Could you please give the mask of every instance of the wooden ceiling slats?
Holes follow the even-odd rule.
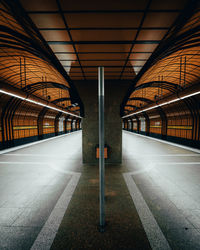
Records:
[[[182,10],[186,2],[178,0],[174,1],[170,0],[168,4],[155,0],[150,1],[146,0],[126,1],[104,1],[100,3],[96,1],[87,0],[83,2],[80,0],[76,1],[52,0],[48,2],[47,0],[35,0],[34,3],[24,0],[20,0],[21,3],[40,31],[59,60],[78,60],[71,57],[69,53],[75,53],[73,46],[75,45],[77,55],[80,61],[82,74],[86,79],[91,77],[87,72],[85,65],[90,65],[98,67],[99,65],[106,66],[123,65],[119,79],[127,78],[125,71],[132,64],[132,80],[142,67],[135,66],[143,66],[152,53],[156,48],[158,44],[147,44],[150,41],[160,42],[168,31],[170,27]],[[129,61],[129,59],[134,59],[145,60],[137,65]],[[71,74],[71,78],[75,80],[81,77],[75,74]],[[131,46],[134,41],[137,42],[147,42],[146,44],[136,44]],[[63,15],[67,24],[66,28],[63,22]],[[87,42],[91,44],[76,44],[79,42]],[[71,41],[66,31],[70,32],[72,40]],[[62,44],[58,42],[69,42],[73,44]],[[70,71],[69,66],[64,69],[69,73]],[[120,41],[126,43],[124,44],[114,44]],[[124,60],[119,63],[114,60]],[[119,75],[112,74],[115,78]],[[126,44],[129,40],[131,44]],[[94,43],[99,41],[99,45]],[[97,60],[106,60],[101,62]],[[113,41],[113,44],[108,43]],[[92,58],[93,62],[90,61]]]

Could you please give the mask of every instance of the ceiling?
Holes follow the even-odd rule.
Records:
[[[151,104],[161,100],[166,97],[174,94],[179,95],[180,92],[195,85],[199,88],[200,70],[199,72],[200,62],[200,10],[199,1],[191,1],[190,3],[175,26],[171,30],[148,61],[134,80],[132,85],[124,100],[123,106],[124,110],[124,114],[134,113],[134,112]]]
[[[97,80],[97,66],[104,66],[105,72],[105,79],[118,80],[130,80],[132,84],[125,97],[121,106],[122,115],[132,113],[169,95],[179,92],[193,84],[199,83],[200,52],[199,48],[200,42],[200,13],[198,0],[170,0],[166,1],[154,0],[95,1],[36,0],[32,1],[22,0],[2,0],[0,21],[1,25],[0,42],[0,62],[1,78],[8,83],[29,93],[40,97],[67,109],[78,113],[84,108],[74,85],[74,80]]]
[[[164,38],[184,7],[186,0],[170,0],[166,1],[154,0],[138,0],[134,1],[130,0],[120,1],[96,1],[88,0],[84,1],[46,0],[33,0],[35,1],[20,0],[21,4],[59,60],[72,80],[84,80],[97,79],[97,66],[105,66],[105,79],[124,79],[133,80],[161,41]]]
[[[31,26],[31,22],[22,14],[24,13],[19,4],[15,1],[4,0],[0,4],[0,82],[6,83],[13,86],[12,87],[20,89],[28,95],[34,95],[44,100],[52,103],[76,114],[80,114],[81,102],[71,80],[64,69],[57,61],[57,59],[51,50],[40,35],[38,33],[37,29]],[[0,93],[2,99],[3,94]]]

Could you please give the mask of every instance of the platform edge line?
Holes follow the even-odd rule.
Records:
[[[169,244],[161,230],[156,220],[150,210],[143,197],[141,193],[137,187],[131,175],[131,173],[123,173],[124,178],[130,194],[137,211],[141,221],[152,249],[155,250],[161,250],[159,249],[166,250],[171,250],[171,248]]]
[[[166,144],[176,147],[177,147],[190,151],[192,151],[196,153],[200,154],[200,150],[196,148],[188,147],[190,146],[185,146],[185,145],[172,142],[166,140],[160,139],[145,135],[139,134],[129,131],[123,130],[124,132],[134,135],[146,138],[152,140],[160,142]]]
[[[58,200],[46,222],[35,240],[30,250],[36,250],[40,249],[45,250],[49,250],[54,240],[65,213],[67,209],[73,194],[79,181],[81,174],[79,173],[74,173],[68,184]]]
[[[26,143],[22,145],[16,146],[10,148],[2,149],[0,151],[0,155],[3,154],[4,154],[15,151],[21,149],[34,145],[35,145],[48,141],[55,139],[59,139],[59,138],[73,134],[77,132],[79,132],[82,130],[77,130],[79,131],[75,131],[68,133],[56,136],[55,136],[48,138],[32,142]]]

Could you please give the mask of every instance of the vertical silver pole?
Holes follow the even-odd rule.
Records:
[[[99,67],[98,70],[98,89],[99,109],[99,178],[100,178],[99,183],[100,187],[99,185],[100,210],[100,231],[102,232],[104,231],[105,223],[105,207],[104,209],[105,197],[104,192],[105,192],[104,188],[105,184],[105,178],[104,156],[104,69],[103,67]]]

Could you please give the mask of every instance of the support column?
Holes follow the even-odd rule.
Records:
[[[103,67],[99,67],[98,70],[98,90],[99,110],[98,108],[99,116],[99,191],[100,211],[100,232],[103,232],[104,230],[105,223],[105,219],[104,202],[105,204],[104,189],[105,183],[104,178],[105,180],[104,159],[104,69]]]
[[[74,130],[73,123],[74,123],[74,119],[72,117],[71,122],[71,132],[75,131]]]
[[[67,133],[67,121],[69,117],[68,114],[65,118],[64,123],[64,133]]]
[[[56,115],[54,123],[55,127],[55,136],[58,136],[59,132],[59,118],[61,117],[62,113],[63,112],[60,112]]]
[[[130,122],[131,120],[131,130],[129,131],[133,132],[133,121],[131,117]]]
[[[140,121],[137,115],[135,115],[135,116],[137,123],[137,133],[141,132],[140,131]]]
[[[167,119],[166,115],[164,111],[160,106],[159,108],[157,108],[158,111],[162,121],[162,125],[161,134],[162,139],[166,139],[167,133]]]
[[[108,159],[105,160],[105,164],[110,163],[116,164],[121,163],[122,159],[122,120],[120,116],[120,105],[127,90],[131,83],[131,81],[121,81],[105,80],[105,107],[104,114],[105,138],[105,142],[109,147],[108,155]],[[82,133],[83,155],[83,163],[92,164],[98,164],[98,159],[96,159],[96,155],[95,148],[98,143],[98,94],[97,81],[75,81],[74,83],[84,104],[85,116],[82,120]]]
[[[38,134],[38,138],[39,140],[43,139],[43,120],[45,115],[48,110],[46,107],[42,109],[39,114],[37,120]]]
[[[149,136],[150,126],[150,122],[148,114],[145,112],[142,113],[145,119],[146,125],[146,130],[145,128],[146,132],[146,135]]]

